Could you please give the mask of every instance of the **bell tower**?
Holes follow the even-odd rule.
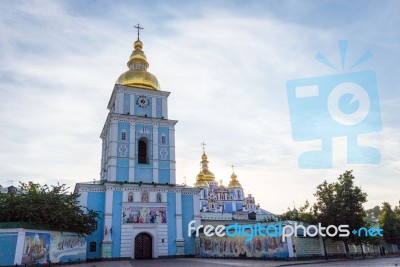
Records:
[[[154,75],[147,71],[149,64],[143,50],[143,44],[139,37],[141,27],[137,24],[138,37],[134,44],[134,49],[129,58],[127,65],[129,69],[121,75],[117,80],[108,104],[109,112],[101,134],[102,144],[102,153],[100,179],[110,182],[172,184],[176,184],[175,169],[175,125],[177,121],[168,119],[167,99],[170,93],[161,90],[157,79]]]

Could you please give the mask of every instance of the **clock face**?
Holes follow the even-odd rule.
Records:
[[[138,106],[143,108],[148,107],[149,103],[149,101],[146,97],[142,96],[140,96],[137,100],[137,104]]]

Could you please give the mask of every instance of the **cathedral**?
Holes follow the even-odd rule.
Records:
[[[201,159],[201,168],[199,174],[197,175],[194,187],[201,189],[200,194],[199,208],[202,222],[206,221],[211,224],[214,221],[226,221],[227,224],[231,220],[249,221],[254,220],[258,221],[263,220],[273,220],[276,218],[274,214],[260,208],[260,205],[255,203],[255,199],[250,193],[246,196],[237,175],[235,174],[232,165],[232,174],[229,182],[227,186],[223,185],[222,180],[216,181],[215,175],[210,170],[208,164],[209,163],[208,158],[203,148],[203,153]]]
[[[245,196],[243,189],[235,173],[232,173],[231,180],[227,187],[217,183],[214,174],[209,170],[207,156],[203,150],[201,171],[197,176],[194,187],[176,184],[175,153],[175,125],[177,121],[168,118],[168,99],[170,92],[162,91],[156,77],[147,71],[149,64],[143,50],[143,44],[139,38],[140,25],[137,25],[138,37],[134,44],[134,49],[127,62],[128,70],[117,79],[107,106],[109,112],[100,136],[102,140],[102,151],[100,177],[99,181],[76,183],[75,192],[79,194],[79,205],[100,212],[96,230],[87,237],[86,259],[113,258],[130,258],[139,259],[186,255],[196,255],[196,238],[188,230],[188,222],[195,221],[194,227],[206,222],[238,220],[246,221],[267,218],[274,216],[259,207],[251,195]]]

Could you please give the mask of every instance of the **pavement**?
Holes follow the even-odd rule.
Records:
[[[219,267],[238,266],[245,267],[249,266],[254,267],[272,267],[295,266],[301,266],[314,267],[318,266],[341,267],[350,267],[363,266],[367,267],[374,266],[387,267],[400,266],[400,257],[390,257],[386,258],[365,259],[355,260],[342,259],[336,260],[319,260],[297,261],[280,261],[256,260],[222,259],[198,258],[182,258],[160,259],[143,260],[107,261],[85,263],[70,265],[77,267],[142,267],[186,267],[190,266],[207,267]]]

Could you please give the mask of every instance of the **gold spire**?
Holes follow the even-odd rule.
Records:
[[[147,71],[149,64],[145,55],[142,49],[143,45],[139,38],[139,30],[143,28],[138,29],[138,38],[134,44],[134,49],[127,63],[129,70],[124,73],[117,79],[116,84],[124,85],[125,86],[136,87],[153,90],[159,90],[160,88],[157,79],[154,75]],[[137,26],[140,27],[139,23]]]
[[[201,166],[199,174],[196,177],[196,183],[193,185],[196,187],[209,187],[209,185],[207,181],[215,181],[215,177],[213,173],[209,170],[208,165],[207,155],[205,153],[203,149],[203,153],[201,159]]]
[[[213,173],[209,170],[208,165],[207,155],[206,155],[204,151],[202,155],[201,168],[201,173],[202,173],[204,177],[203,179],[207,181],[215,181],[215,177]]]
[[[237,178],[237,175],[233,172],[231,176],[231,180],[228,185],[228,188],[242,188],[241,184],[240,183]]]

